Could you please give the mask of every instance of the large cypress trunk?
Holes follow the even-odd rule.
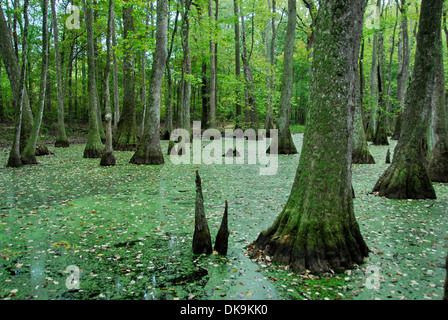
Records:
[[[368,251],[354,214],[351,178],[353,112],[355,104],[356,76],[364,9],[364,1],[354,0],[328,0],[320,1],[319,16],[316,27],[313,67],[313,90],[309,121],[306,128],[302,153],[290,196],[284,208],[271,227],[261,233],[255,242],[252,255],[257,257],[260,249],[274,261],[291,266],[295,270],[302,271],[306,269],[316,272],[352,267],[362,262]]]
[[[145,119],[145,126],[144,133],[130,162],[134,164],[164,164],[164,159],[160,144],[160,104],[161,88],[167,53],[167,21],[168,9],[167,0],[158,0],[157,5],[156,40],[156,46],[150,79],[151,86],[149,95],[148,108]]]
[[[392,164],[380,178],[373,189],[378,192],[380,196],[397,199],[435,199],[436,195],[427,171],[428,142],[427,135],[430,120],[431,100],[433,93],[433,82],[435,70],[435,63],[434,59],[437,55],[437,40],[441,31],[441,20],[443,0],[424,0],[422,1],[414,69],[412,82],[409,91],[409,98],[403,116],[402,128],[399,141],[395,149]]]
[[[431,156],[428,167],[428,173],[432,182],[448,182],[448,131],[447,114],[445,94],[445,85],[443,59],[443,44],[441,35],[440,33],[438,40],[438,49],[434,58],[436,64],[435,77],[433,81],[434,88],[432,100],[432,137],[431,146],[432,144]]]

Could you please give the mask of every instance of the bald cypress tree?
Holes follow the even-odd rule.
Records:
[[[428,140],[427,136],[430,120],[431,102],[433,95],[433,82],[436,69],[436,59],[438,48],[438,40],[441,30],[443,0],[422,0],[417,43],[413,76],[409,91],[409,96],[404,113],[400,138],[396,147],[391,165],[378,180],[373,190],[388,198],[401,199],[435,199],[436,195],[428,174],[427,166],[428,150]]]
[[[278,263],[291,265],[293,269],[300,271],[307,269],[316,272],[351,267],[362,262],[368,251],[354,214],[351,178],[353,113],[356,96],[357,66],[365,5],[363,0],[327,0],[319,2],[319,18],[316,25],[313,63],[312,98],[309,120],[305,131],[303,148],[290,196],[284,208],[271,227],[261,233],[254,244],[252,255],[257,256],[260,249]]]

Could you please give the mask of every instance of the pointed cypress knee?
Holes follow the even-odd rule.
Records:
[[[229,235],[228,226],[228,202],[226,199],[225,204],[225,209],[220,228],[217,234],[214,249],[216,251],[220,254],[226,255],[227,254],[228,246],[228,239]]]
[[[205,215],[202,190],[201,184],[201,180],[197,169],[196,172],[196,191],[195,214],[195,227],[193,239],[193,254],[201,254],[203,253],[208,254],[212,254],[212,248],[210,232]]]
[[[389,147],[386,154],[386,158],[385,162],[386,164],[390,164],[390,150]]]

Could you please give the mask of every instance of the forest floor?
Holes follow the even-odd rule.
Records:
[[[40,164],[11,170],[5,166],[9,149],[0,147],[0,299],[238,299],[364,299],[411,299],[415,300],[442,299],[446,270],[444,264],[448,246],[448,184],[434,184],[438,200],[391,200],[371,194],[372,187],[388,165],[383,163],[388,146],[369,146],[377,165],[353,165],[353,177],[355,213],[365,240],[371,251],[364,264],[341,273],[313,274],[307,273],[297,274],[285,266],[276,265],[267,260],[255,261],[248,257],[246,248],[279,214],[288,197],[299,160],[299,155],[279,155],[276,175],[260,175],[258,164],[174,164],[165,156],[166,164],[159,166],[139,166],[128,164],[133,152],[115,152],[117,166],[101,167],[98,159],[82,159],[84,144],[73,144],[67,149],[48,148],[56,154],[37,158]],[[191,249],[194,226],[195,170],[201,174],[206,214],[214,242],[222,217],[225,199],[229,201],[229,250],[227,255],[193,255]],[[74,269],[79,270],[79,289],[66,282],[72,278]],[[294,134],[295,145],[301,150],[303,134]],[[167,150],[168,141],[162,141],[162,149]],[[391,141],[391,154],[397,141]]]

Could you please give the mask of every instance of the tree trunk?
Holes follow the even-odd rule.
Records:
[[[379,31],[375,30],[374,35],[372,50],[372,58],[370,78],[370,100],[368,104],[368,108],[365,113],[366,119],[365,124],[366,122],[365,132],[367,141],[373,141],[375,136],[376,124],[377,120],[375,116],[377,112],[378,106],[378,49],[378,35]],[[377,7],[380,7],[381,3],[379,0],[377,2]]]
[[[38,113],[35,116],[31,135],[22,154],[21,160],[23,164],[37,164],[36,153],[37,142],[40,130],[45,102],[46,85],[46,81],[48,64],[48,22],[47,18],[48,16],[48,0],[42,0],[42,53],[41,76],[40,80],[39,103]]]
[[[272,16],[271,21],[267,20],[266,33],[266,62],[268,66],[266,78],[267,89],[267,96],[266,115],[264,127],[266,131],[266,135],[269,135],[270,130],[274,129],[273,110],[273,103],[274,81],[274,69],[275,65],[274,56],[275,56],[274,52],[276,32],[275,27],[275,20]],[[275,0],[272,1],[272,7],[270,1],[271,0],[267,0],[268,7],[270,12],[275,13]],[[272,28],[272,37],[269,42],[270,32]]]
[[[169,139],[169,135],[170,135],[173,129],[173,90],[172,77],[170,63],[171,55],[173,51],[174,42],[177,29],[178,18],[180,12],[177,8],[173,31],[171,36],[171,40],[168,52],[167,53],[166,65],[167,87],[168,94],[167,95],[167,109],[165,125],[167,135],[168,135],[167,139]]]
[[[143,48],[142,55],[141,65],[142,81],[141,97],[142,103],[142,118],[140,128],[139,137],[143,136],[145,123],[145,117],[147,109],[146,92],[146,50],[144,49]],[[152,13],[153,7],[152,9],[153,5],[151,1],[149,8],[147,5],[146,12],[146,30],[145,37],[149,36],[148,35],[149,19],[149,13],[151,10],[151,27],[153,24]],[[152,31],[152,35],[151,38],[153,39],[154,36]]]
[[[210,232],[205,214],[204,207],[201,180],[197,169],[196,171],[196,190],[195,213],[195,226],[193,238],[193,254],[201,254],[203,253],[208,254],[212,254],[212,248]]]
[[[241,36],[242,52],[241,57],[243,64],[243,70],[245,81],[245,111],[246,127],[256,130],[258,129],[258,114],[257,107],[255,103],[254,91],[255,91],[253,78],[252,71],[250,65],[250,60],[251,54],[247,53],[246,37],[246,33],[244,17],[243,12],[241,12]]]
[[[409,39],[408,35],[407,12],[407,8],[406,0],[401,0],[400,13],[401,11],[401,51],[399,47],[398,53],[399,59],[398,73],[397,88],[397,101],[399,102],[400,108],[395,124],[394,132],[391,139],[398,140],[400,136],[401,126],[402,121],[401,121],[405,106],[405,102],[409,78],[410,58]],[[397,1],[398,6],[398,0]]]
[[[15,125],[15,134],[13,142],[6,167],[18,167],[22,166],[22,163],[20,154],[21,134],[22,124],[24,93],[26,92],[26,88],[25,81],[26,83],[27,65],[27,56],[28,34],[28,9],[29,1],[25,0],[23,9],[24,21],[24,27],[22,39],[22,64],[21,68],[19,81],[18,85],[16,89],[18,90],[13,97],[14,110],[16,114]],[[4,61],[6,66],[5,59]]]
[[[22,85],[20,82],[20,75],[21,71],[16,53],[14,48],[14,44],[10,34],[15,34],[10,29],[7,23],[2,9],[0,7],[0,48],[3,60],[10,84],[13,97],[13,103],[22,99],[22,109],[19,151],[21,153],[25,147],[31,133],[33,122],[33,117],[30,105],[27,91],[25,85],[23,94],[20,89]],[[18,115],[18,110],[14,109],[15,115]],[[19,93],[23,96],[20,99]]]
[[[278,145],[277,149],[278,154],[296,154],[297,150],[295,146],[289,129],[290,121],[290,102],[292,94],[293,82],[293,75],[294,69],[293,60],[295,36],[296,18],[297,13],[296,4],[296,0],[288,0],[288,18],[284,52],[283,73],[280,98],[278,109],[278,118],[277,122],[278,126],[278,139],[277,143]]]
[[[215,48],[214,44],[213,37],[214,32],[211,32],[210,36],[212,37],[209,42],[210,64],[210,72],[209,99],[209,103],[208,128],[217,128],[217,116],[216,111],[217,113],[216,89],[216,74],[217,70],[215,56]],[[208,8],[210,21],[212,18],[212,0],[209,0],[209,4]]]
[[[96,70],[94,51],[94,38],[92,0],[84,0],[86,18],[87,42],[88,85],[88,96],[89,128],[89,133],[83,157],[86,158],[100,158],[104,150],[99,131],[99,126],[97,114],[98,102],[98,98],[96,82]]]
[[[189,40],[190,34],[190,30],[189,13],[192,0],[185,0],[184,3],[185,8],[182,17],[182,28],[181,35],[183,54],[182,74],[181,85],[181,93],[180,120],[180,127],[191,132],[190,119],[190,111],[191,89],[191,66],[190,45]]]
[[[203,61],[201,67],[202,72],[201,75],[201,83],[202,81],[201,90],[202,106],[201,123],[201,127],[203,128],[207,128],[208,126],[209,103],[210,103],[209,94],[209,83],[207,80],[207,66],[205,61]]]
[[[437,41],[438,47],[433,59],[435,63],[435,68],[433,84],[434,86],[432,100],[432,128],[431,155],[428,167],[428,173],[432,182],[448,182],[448,129],[446,103],[445,90],[444,68],[443,59],[443,45],[441,33]]]
[[[343,1],[337,0],[319,1],[319,18],[316,25],[313,66],[312,104],[308,124],[306,128],[302,153],[290,196],[283,210],[270,228],[260,234],[255,243],[252,255],[257,256],[261,250],[274,261],[280,264],[289,265],[295,270],[300,271],[322,272],[334,269],[350,268],[361,263],[368,253],[368,249],[364,241],[354,214],[351,178],[351,169],[353,110],[355,106],[355,86],[364,8],[364,1],[354,0]]]
[[[428,152],[427,132],[429,127],[431,100],[433,93],[433,82],[436,65],[433,58],[437,53],[438,47],[437,43],[441,28],[441,20],[443,0],[422,0],[421,8],[413,77],[409,91],[409,97],[404,114],[401,135],[394,152],[394,157],[390,166],[377,182],[374,189],[381,196],[397,199],[435,199],[436,195],[426,168]]]
[[[125,43],[123,63],[123,106],[121,116],[117,126],[117,130],[114,136],[114,150],[130,151],[135,149],[137,142],[137,130],[135,110],[135,91],[134,58],[134,48],[132,44],[132,34],[135,32],[133,14],[133,7],[128,0],[126,0],[123,9],[123,39]]]
[[[66,134],[64,120],[64,103],[63,86],[61,64],[61,58],[59,50],[59,37],[57,23],[57,14],[55,4],[55,0],[51,0],[52,14],[52,19],[54,39],[55,59],[56,70],[57,86],[57,106],[58,114],[57,129],[56,136],[55,147],[69,147],[69,143]]]
[[[241,65],[240,61],[241,57],[240,50],[240,41],[239,18],[239,13],[238,4],[237,0],[234,0],[234,15],[235,21],[234,25],[235,35],[235,74],[237,82],[237,86],[235,94],[236,94],[235,113],[235,129],[241,128],[242,118],[241,92],[239,82],[241,78]]]
[[[106,42],[107,51],[106,64],[104,74],[104,100],[106,112],[106,137],[105,150],[101,158],[100,165],[105,166],[115,166],[116,160],[113,152],[112,141],[112,115],[110,101],[109,81],[111,58],[111,34],[113,29],[112,24],[114,24],[114,0],[109,0],[109,7],[108,24]]]
[[[160,101],[162,81],[167,55],[167,25],[168,7],[167,0],[159,0],[157,3],[156,40],[156,45],[150,79],[151,88],[149,93],[148,106],[145,121],[145,128],[144,133],[130,162],[134,164],[164,164],[164,159],[160,144]]]
[[[375,162],[373,157],[369,151],[364,129],[363,125],[362,114],[362,106],[361,91],[358,87],[361,85],[359,80],[360,78],[359,74],[357,74],[356,89],[355,93],[356,95],[354,112],[353,131],[353,144],[352,159],[352,163],[357,164],[374,164]]]
[[[113,121],[114,119],[113,133],[115,134],[117,129],[119,120],[120,118],[119,95],[118,80],[118,76],[116,52],[117,48],[116,37],[115,23],[113,23],[112,26],[112,40],[113,52],[112,56],[113,64],[113,88],[114,110],[114,114]]]

